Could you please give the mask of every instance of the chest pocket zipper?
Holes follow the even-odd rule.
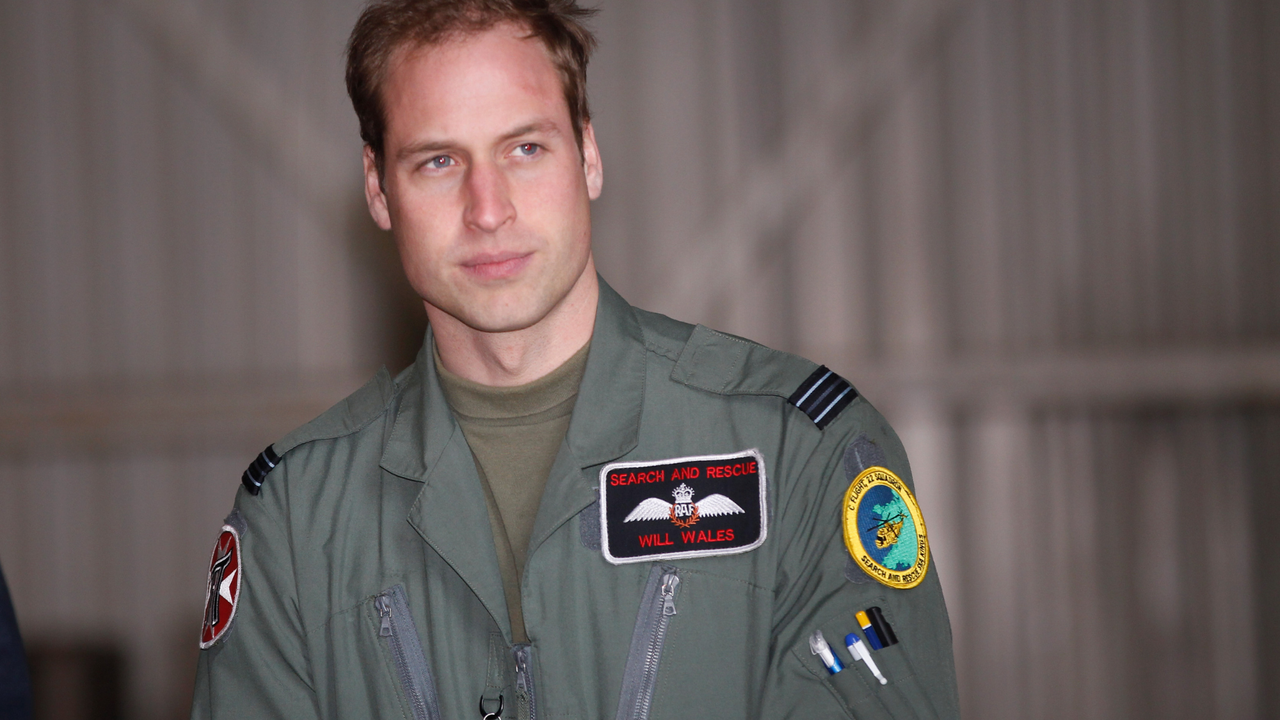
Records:
[[[406,594],[402,585],[397,585],[376,596],[374,604],[380,619],[379,636],[388,643],[400,682],[411,709],[413,720],[441,720],[434,680],[409,610]]]
[[[645,720],[649,717],[658,671],[669,622],[677,613],[675,600],[680,581],[676,568],[668,566],[654,566],[650,574],[640,606],[624,673],[616,720]]]

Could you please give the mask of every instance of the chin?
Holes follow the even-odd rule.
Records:
[[[551,308],[540,302],[541,298],[522,297],[514,299],[504,299],[500,301],[465,303],[454,312],[447,312],[475,331],[491,333],[511,332],[524,330],[535,325],[549,314]]]
[[[533,277],[501,287],[454,286],[438,300],[420,292],[428,303],[472,330],[487,333],[501,333],[523,331],[543,321],[572,294],[575,284],[564,277],[537,277],[542,282],[533,282]]]
[[[524,330],[537,324],[539,317],[516,315],[493,315],[487,316],[465,317],[461,319],[467,326],[476,331],[488,333],[497,333],[514,332]]]

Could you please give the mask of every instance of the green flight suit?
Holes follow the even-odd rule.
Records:
[[[259,495],[240,489],[229,521],[241,538],[240,589],[230,628],[200,656],[192,717],[477,718],[503,704],[503,718],[954,718],[959,713],[949,625],[936,570],[931,564],[921,585],[901,591],[873,581],[850,564],[842,533],[842,502],[850,482],[845,455],[856,438],[877,452],[880,463],[911,484],[905,451],[883,417],[859,396],[822,429],[787,399],[818,367],[812,362],[727,335],[633,308],[602,282],[591,350],[568,432],[548,480],[532,534],[521,588],[529,645],[513,646],[485,500],[470,452],[442,394],[427,341],[415,364],[394,380],[384,370],[355,394],[272,446],[281,460],[262,481]],[[601,553],[600,470],[607,463],[735,453],[755,449],[765,465],[766,540],[741,554],[612,565]],[[889,684],[882,685],[842,647],[845,633],[858,629],[857,611],[878,605],[901,641],[873,654]],[[812,632],[821,630],[847,668],[831,676],[808,646]]]

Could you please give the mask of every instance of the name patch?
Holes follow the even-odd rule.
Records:
[[[761,545],[767,536],[766,473],[763,458],[758,450],[753,449],[734,454],[686,457],[647,462],[623,462],[606,465],[600,472],[600,504],[603,556],[612,564],[640,562],[658,558],[675,559],[744,553]]]

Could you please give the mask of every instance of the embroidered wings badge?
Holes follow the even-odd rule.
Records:
[[[657,497],[648,498],[641,502],[624,518],[624,522],[670,519],[675,525],[682,528],[691,526],[701,518],[745,513],[744,509],[725,495],[717,493],[708,495],[697,502],[692,502],[693,489],[684,483],[671,492],[675,499],[676,503],[669,503]]]
[[[767,535],[767,490],[764,458],[757,448],[729,454],[682,457],[651,461],[611,463],[600,472],[600,504],[601,550],[606,560],[616,564],[662,559],[688,559],[748,552],[762,545]]]

